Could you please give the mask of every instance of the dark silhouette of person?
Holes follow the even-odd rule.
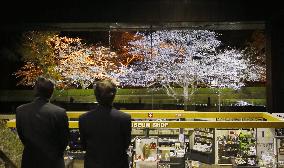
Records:
[[[53,93],[54,88],[54,84],[49,80],[41,77],[36,80],[34,89],[35,93],[35,99],[31,102],[17,107],[16,112],[16,126],[19,137],[23,144],[24,148],[21,167],[24,168],[63,168],[65,167],[63,155],[69,140],[69,135],[68,118],[66,112],[66,110],[62,108],[50,103],[49,100]]]
[[[211,99],[212,98],[208,97],[207,104],[208,107],[212,106],[211,105]]]
[[[79,126],[80,136],[82,147],[86,151],[84,161],[84,168],[129,168],[127,150],[130,144],[131,138],[131,117],[130,115],[113,108],[112,105],[116,92],[116,88],[115,84],[108,80],[104,80],[96,83],[94,87],[95,94],[97,101],[99,105],[94,109],[86,113],[82,114],[79,118]]]
[[[72,103],[74,102],[74,98],[72,97],[71,96],[69,102]]]

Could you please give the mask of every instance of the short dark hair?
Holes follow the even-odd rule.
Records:
[[[47,79],[43,77],[39,77],[35,83],[34,92],[35,90],[35,96],[40,97],[48,98],[49,99],[52,95],[54,90],[54,86],[53,82],[48,79]]]
[[[94,92],[97,100],[99,104],[104,105],[112,105],[114,99],[116,94],[116,86],[112,81],[108,80],[102,80],[97,82],[96,82],[94,86]]]

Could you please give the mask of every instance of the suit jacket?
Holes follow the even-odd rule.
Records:
[[[127,150],[130,144],[131,138],[131,115],[127,114],[112,108],[99,105],[97,108],[84,114],[79,117],[79,123],[80,137],[83,149],[86,150],[84,166],[86,168],[129,168]]]
[[[22,159],[22,168],[64,168],[64,159],[63,157],[64,151],[68,143],[69,136],[68,119],[65,109],[59,107],[48,102],[48,99],[38,97],[30,103],[19,106],[16,110],[16,126],[18,134],[24,146],[24,149]]]

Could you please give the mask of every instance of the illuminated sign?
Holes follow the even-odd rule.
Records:
[[[146,122],[140,122],[142,123],[138,122],[140,123],[136,122],[132,122],[132,128],[167,128],[169,125],[169,123],[165,122],[156,122],[158,123],[154,122],[150,122],[152,123]]]
[[[151,118],[153,118],[153,113],[148,113],[148,117]]]

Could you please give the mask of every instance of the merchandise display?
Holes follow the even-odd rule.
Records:
[[[171,168],[171,165],[166,163],[162,164],[160,164],[159,163],[158,168]]]
[[[276,167],[276,158],[273,152],[271,151],[266,151],[268,152],[264,152],[261,156],[259,160],[259,166],[264,167],[269,167],[273,168]]]
[[[156,161],[158,156],[157,154],[158,140],[157,138],[146,138],[136,137],[135,144],[135,152],[134,161],[140,160],[145,161]]]
[[[188,143],[187,142],[185,146],[180,145],[183,144],[177,139],[173,138],[169,138],[147,137],[135,137],[133,161],[133,167],[139,168],[140,167],[145,167],[143,166],[151,167],[155,165],[162,168],[173,167],[177,166],[178,167],[184,167],[184,156],[186,152],[185,149],[186,146],[188,147]]]
[[[192,146],[190,151],[189,158],[192,160],[196,160],[205,163],[209,164],[213,164],[215,159],[215,129],[211,128],[196,128],[193,130],[192,139],[191,137],[192,142],[191,144]]]
[[[185,162],[185,168],[196,168],[200,167],[200,165],[199,161],[187,160]]]
[[[221,164],[234,164],[238,166],[254,166],[257,164],[256,145],[256,137],[254,129],[249,129],[251,130],[228,130],[226,135],[219,136],[217,137],[218,147],[218,163]]]
[[[278,128],[276,129],[275,130],[275,136],[284,136],[284,128]]]
[[[133,159],[133,167],[139,168],[140,167],[157,167],[158,163],[158,155],[157,151],[158,143],[158,138],[151,137],[153,138],[136,137],[135,140],[135,146],[134,151],[135,153]]]
[[[197,151],[202,152],[212,153],[213,149],[213,145],[215,140],[214,139],[214,129],[210,128],[195,128],[194,131],[194,141],[193,150]]]
[[[239,143],[237,137],[233,132],[229,132],[229,133],[230,134],[217,137],[218,147],[218,164],[232,164],[232,160],[231,159],[232,157],[236,157],[238,155],[239,147]]]
[[[284,168],[284,136],[279,136],[275,138],[276,148],[276,153],[275,158],[276,156],[277,166],[283,168]]]
[[[238,163],[236,160],[236,164],[238,165],[242,165],[255,166],[256,164],[256,140],[253,128],[252,130],[248,131],[241,131],[238,136],[240,148],[240,150],[237,157],[238,159],[238,157],[244,160],[245,163]]]
[[[132,138],[131,143],[127,151],[129,158],[131,168],[141,168],[145,167],[150,168],[175,168],[206,166],[213,167],[217,165],[222,166],[231,166],[239,168],[245,167],[250,168],[268,167],[283,166],[284,162],[284,142],[282,134],[283,129],[267,128],[243,129],[245,128],[190,128],[184,127],[183,123],[189,121],[216,121],[214,118],[198,118],[181,120],[173,119],[143,119],[134,120],[132,124]],[[81,160],[84,156],[84,151],[81,150],[80,141],[79,130],[75,128],[70,129],[71,139],[68,147],[65,153],[68,157]],[[259,119],[243,118],[217,118],[217,121],[239,121],[237,122],[250,121],[254,121]],[[172,121],[177,123],[174,127],[169,126]],[[187,114],[178,114],[181,116]],[[178,116],[175,113],[174,117]]]
[[[132,141],[127,153],[128,153],[131,167],[135,168],[150,167],[160,168],[187,167],[193,167],[197,166],[197,163],[206,164],[214,164],[216,159],[216,164],[231,164],[237,167],[275,167],[277,164],[279,168],[284,165],[283,148],[284,150],[284,138],[277,136],[274,145],[262,143],[257,143],[256,129],[224,129],[194,128],[191,132],[186,128],[180,136],[178,129],[149,129],[148,132],[149,137],[145,136],[146,129],[133,129],[132,134]],[[84,159],[84,150],[83,152],[80,145],[79,130],[77,129],[70,129],[70,135],[71,139],[64,156],[74,159]],[[259,156],[257,153],[257,144],[260,146],[270,146],[269,150],[262,152]],[[185,143],[181,142],[183,137]],[[215,150],[215,141],[217,145]],[[273,147],[273,146],[277,147],[277,150]],[[273,152],[277,151],[277,154]]]
[[[70,150],[74,151],[76,150],[80,150],[81,148],[80,138],[80,134],[78,129],[70,129],[70,137],[71,141],[69,143]]]
[[[85,151],[82,150],[82,148],[80,140],[80,136],[79,129],[70,129],[70,139],[69,143],[65,152],[66,157],[70,157],[76,159],[81,160],[85,157],[84,156]]]

